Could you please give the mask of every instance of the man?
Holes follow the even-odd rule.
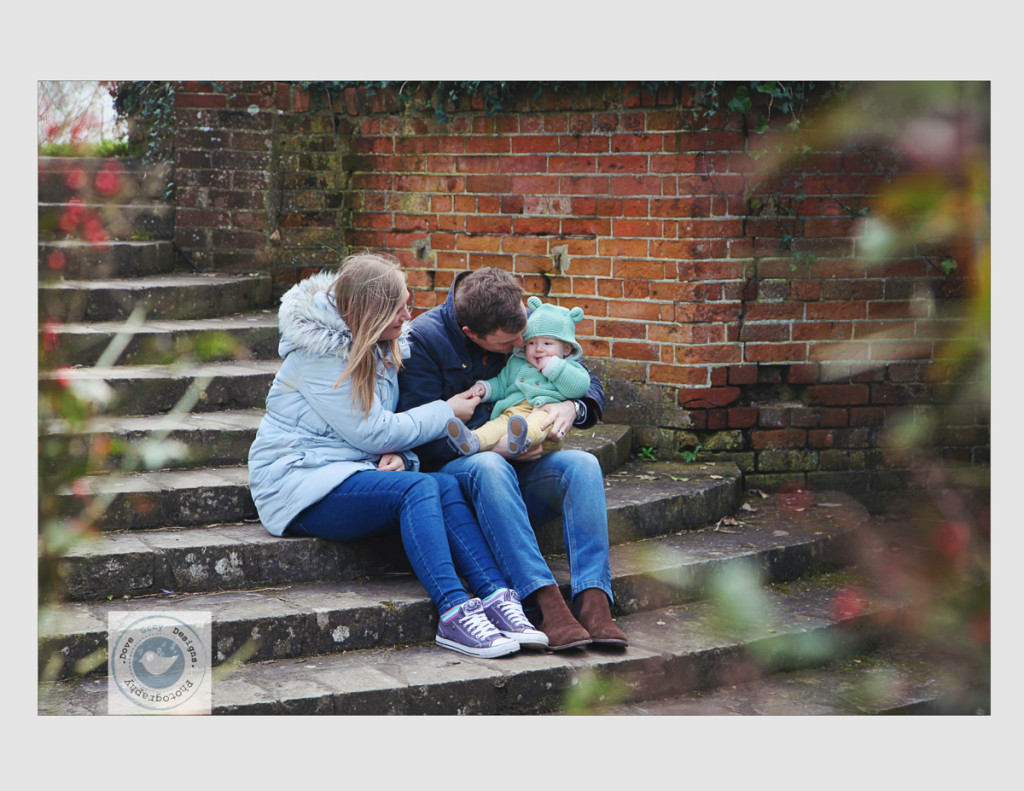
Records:
[[[562,450],[543,456],[540,445],[518,453],[513,464],[505,439],[491,451],[462,457],[444,438],[416,448],[423,471],[441,471],[455,476],[476,509],[478,520],[510,585],[539,608],[543,619],[538,627],[547,634],[552,651],[591,643],[627,646],[626,636],[612,621],[607,514],[602,471],[595,457],[582,451]],[[522,288],[510,274],[499,269],[487,268],[457,275],[445,303],[412,320],[409,328],[411,352],[400,373],[399,412],[467,390],[475,381],[497,376],[515,346],[522,344],[527,317]],[[569,610],[539,550],[531,523],[540,524],[560,514],[570,571],[573,610]],[[582,399],[538,407],[550,413],[551,438],[563,439],[573,425],[585,429],[599,420],[604,404],[603,387],[592,374],[590,389]],[[490,417],[490,408],[481,402],[466,425],[475,429]]]

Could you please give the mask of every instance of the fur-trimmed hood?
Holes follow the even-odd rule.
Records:
[[[278,316],[278,323],[280,334],[279,353],[282,358],[297,350],[316,357],[336,357],[347,360],[352,342],[352,333],[346,322],[338,313],[331,288],[337,277],[337,272],[323,271],[299,282],[282,296]],[[399,340],[403,358],[408,356],[407,323]]]

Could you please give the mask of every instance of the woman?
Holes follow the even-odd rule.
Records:
[[[404,323],[410,319],[408,290],[399,263],[388,256],[366,253],[346,258],[337,277],[324,272],[300,282],[283,296],[279,313],[281,366],[268,393],[265,413],[249,454],[250,489],[263,525],[274,535],[308,536],[351,542],[398,528],[412,568],[438,608],[440,619],[436,639],[439,645],[474,656],[489,658],[512,653],[522,645],[547,646],[547,636],[532,627],[524,615],[517,594],[508,589],[473,514],[453,476],[420,473],[418,458],[407,449],[444,436],[448,419],[469,416],[480,399],[464,393],[396,414],[398,370],[407,347],[402,336]],[[469,596],[459,580],[460,573],[479,598]]]

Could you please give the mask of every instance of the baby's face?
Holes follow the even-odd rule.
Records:
[[[573,347],[555,338],[540,336],[529,338],[525,343],[524,353],[528,362],[538,369],[542,368],[546,361],[551,357],[564,358]]]

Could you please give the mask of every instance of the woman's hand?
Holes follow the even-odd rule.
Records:
[[[405,461],[400,455],[393,453],[387,453],[382,456],[377,467],[378,471],[405,471]]]
[[[473,395],[473,388],[468,389],[470,390],[454,395],[446,401],[452,408],[456,417],[465,422],[470,419],[481,399],[479,395]]]

